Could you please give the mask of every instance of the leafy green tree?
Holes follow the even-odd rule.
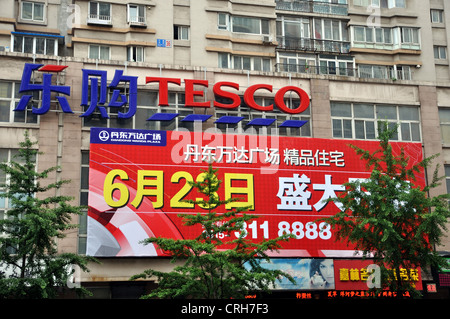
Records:
[[[217,194],[221,183],[216,174],[217,170],[210,164],[208,169],[204,171],[204,180],[197,182],[192,182],[193,187],[203,194],[204,199],[185,201],[197,204],[206,210],[206,213],[199,213],[192,215],[186,214],[180,215],[184,220],[185,225],[195,227],[200,225],[202,230],[196,238],[179,240],[159,237],[146,239],[145,244],[155,244],[171,255],[173,263],[180,261],[184,262],[169,272],[165,272],[149,269],[138,275],[132,276],[132,280],[140,278],[157,278],[158,287],[143,298],[170,298],[183,297],[217,299],[242,298],[250,292],[261,291],[268,292],[271,285],[282,275],[292,281],[292,277],[282,271],[265,269],[259,265],[262,259],[270,260],[266,253],[280,248],[279,241],[287,241],[292,235],[286,235],[273,239],[255,243],[245,238],[244,223],[257,217],[245,213],[250,207],[242,207],[219,214],[215,211],[218,207],[237,200],[236,198],[220,200]],[[219,249],[224,243],[228,244],[226,250]],[[235,239],[237,231],[240,235]]]
[[[64,238],[64,232],[77,226],[70,223],[72,215],[81,214],[81,207],[70,205],[71,197],[55,195],[43,198],[42,194],[59,188],[70,181],[64,180],[45,186],[41,184],[41,180],[46,179],[49,173],[55,171],[58,167],[52,167],[40,173],[36,171],[36,156],[40,153],[33,146],[38,142],[31,142],[28,131],[24,134],[25,140],[20,143],[19,155],[9,163],[0,163],[0,169],[6,173],[8,181],[3,186],[3,191],[0,197],[8,200],[10,209],[5,212],[5,218],[0,219],[0,298],[32,299],[37,298],[53,298],[57,296],[57,287],[66,287],[68,278],[71,274],[69,269],[71,265],[78,265],[83,271],[87,271],[87,262],[92,259],[69,253],[58,254],[57,249],[56,238]],[[77,292],[88,293],[81,286]]]
[[[423,186],[415,183],[417,174],[422,174],[423,170],[429,167],[432,161],[437,155],[426,158],[420,162],[409,166],[409,159],[402,150],[399,155],[394,155],[389,141],[396,132],[396,128],[389,129],[387,123],[380,123],[379,138],[380,142],[379,149],[372,153],[366,150],[350,145],[366,164],[367,170],[372,172],[368,179],[351,182],[345,184],[346,189],[341,195],[331,200],[343,204],[343,210],[333,216],[321,219],[332,226],[338,239],[354,244],[357,251],[361,251],[365,258],[372,258],[381,270],[381,289],[387,288],[396,292],[398,297],[402,297],[407,291],[413,297],[421,296],[414,288],[411,281],[406,281],[400,273],[400,268],[409,269],[418,267],[427,270],[429,266],[440,267],[446,265],[444,260],[433,248],[440,244],[443,233],[446,229],[446,223],[450,215],[447,194],[433,197],[429,197],[429,191],[439,185],[438,166],[434,172],[432,181],[429,185]]]

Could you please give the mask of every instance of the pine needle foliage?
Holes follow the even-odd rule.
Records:
[[[44,193],[48,194],[71,181],[63,180],[45,186],[41,183],[52,172],[58,169],[53,167],[38,173],[36,169],[36,160],[39,153],[34,146],[38,142],[31,142],[28,131],[24,134],[24,142],[20,143],[19,154],[9,163],[0,163],[0,169],[6,174],[8,181],[2,187],[0,197],[8,201],[9,207],[0,223],[0,299],[30,299],[53,298],[57,297],[57,287],[67,287],[67,281],[72,273],[69,266],[78,265],[83,271],[87,271],[87,263],[89,258],[70,253],[57,253],[57,240],[65,236],[64,232],[78,226],[70,223],[72,215],[80,215],[82,207],[72,206],[69,202],[74,198],[58,195],[45,197]],[[88,292],[82,288],[76,288],[81,295]]]
[[[401,269],[407,270],[419,267],[426,271],[430,266],[438,268],[445,265],[445,260],[433,249],[441,243],[450,214],[448,202],[449,195],[429,196],[430,190],[437,187],[442,179],[438,175],[438,165],[433,174],[432,182],[425,186],[416,185],[416,174],[424,172],[438,155],[431,156],[413,165],[409,165],[409,159],[402,149],[399,155],[394,155],[391,145],[389,141],[396,132],[396,127],[390,129],[387,123],[379,122],[379,148],[373,153],[350,144],[366,165],[366,169],[372,173],[368,179],[345,183],[346,190],[339,196],[330,200],[343,204],[343,210],[333,216],[321,219],[331,225],[338,240],[346,241],[355,246],[356,251],[362,252],[364,258],[371,258],[381,268],[381,286],[377,292],[387,288],[396,293],[399,298],[406,296],[420,297],[419,293],[413,286],[414,281],[408,280],[401,274]]]
[[[218,170],[213,168],[209,163],[208,170],[203,170],[204,180],[190,183],[205,199],[186,200],[186,202],[197,204],[207,212],[180,215],[183,219],[185,225],[195,227],[200,225],[202,230],[195,239],[147,238],[144,244],[154,244],[171,255],[171,262],[182,262],[169,272],[165,272],[149,269],[140,274],[133,276],[132,280],[147,278],[156,279],[158,287],[143,298],[180,298],[213,299],[243,298],[251,292],[269,292],[271,286],[281,275],[293,281],[292,277],[282,271],[266,269],[260,266],[260,261],[264,259],[269,260],[267,252],[276,250],[281,247],[279,242],[289,240],[292,235],[284,235],[274,239],[264,240],[258,243],[253,242],[245,238],[244,223],[257,217],[246,213],[250,207],[241,207],[221,213],[216,212],[216,208],[241,199],[233,198],[221,200],[217,194],[221,184],[216,174]],[[225,242],[227,249],[220,249]],[[241,234],[236,238],[235,233]]]

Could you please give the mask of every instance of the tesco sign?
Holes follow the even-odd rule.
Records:
[[[117,113],[119,118],[127,119],[132,117],[136,114],[137,106],[137,76],[124,75],[122,70],[115,70],[114,76],[111,82],[107,84],[107,71],[102,70],[82,69],[82,89],[81,106],[85,107],[84,113],[80,117],[90,116],[95,112],[103,118],[109,118],[107,107],[116,108],[122,108]],[[60,93],[56,97],[63,112],[68,113],[73,113],[66,97],[70,95],[71,87],[63,85],[53,84],[52,78],[53,74],[61,72],[68,66],[58,65],[47,65],[26,63],[23,72],[19,92],[24,93],[14,111],[25,111],[33,95],[31,93],[38,91],[42,92],[40,107],[32,107],[32,113],[40,115],[47,113],[50,109],[51,93]],[[205,98],[203,89],[199,91],[198,87],[208,88],[210,83],[206,80],[192,79],[184,79],[185,107],[191,107],[210,108],[211,104],[215,107],[225,109],[236,109],[241,103],[241,98],[238,94],[240,87],[238,83],[227,81],[218,82],[213,85],[212,89],[216,97],[215,101],[198,101],[198,97]],[[252,109],[263,112],[274,110],[274,105],[283,112],[289,114],[298,114],[304,112],[310,104],[310,98],[304,90],[295,86],[286,86],[276,91],[273,104],[264,106],[258,104],[255,100],[255,93],[262,90],[272,92],[274,86],[267,84],[255,84],[245,89],[243,98],[246,105]],[[159,106],[169,106],[168,99],[169,85],[181,86],[182,78],[152,77],[146,77],[145,84],[158,83]],[[301,101],[296,108],[287,107],[283,99],[288,92],[296,93]],[[33,80],[33,72],[44,72],[42,76],[42,82],[37,84]],[[216,98],[227,98],[231,103],[221,103]],[[124,82],[128,87],[127,94],[123,94],[122,90]],[[109,88],[112,92],[111,99],[107,99]],[[126,112],[121,112],[124,105],[128,106]]]
[[[301,113],[307,109],[310,103],[308,94],[301,88],[294,86],[285,86],[277,91],[275,95],[275,103],[278,108],[285,113],[294,114]],[[215,96],[226,98],[232,100],[231,104],[221,103],[217,101],[213,101],[213,106],[228,109],[233,109],[238,107],[241,103],[240,96],[236,93],[223,90],[225,86],[236,90],[240,89],[239,84],[234,82],[222,81],[214,84],[213,91]],[[198,85],[208,88],[209,84],[207,80],[188,79],[184,79],[185,87],[185,107],[203,107],[210,108],[211,101],[198,102],[194,101],[194,96],[203,96],[204,92],[200,90],[195,90],[193,86]],[[259,105],[255,101],[255,91],[263,89],[272,92],[273,88],[272,85],[264,84],[256,84],[247,88],[244,93],[244,102],[251,108],[260,111],[273,111],[273,104],[266,106]],[[168,106],[168,83],[181,85],[181,78],[175,78],[151,77],[146,77],[146,83],[156,82],[159,83],[159,106]],[[284,101],[284,97],[286,93],[291,91],[296,93],[300,99],[300,105],[294,109],[289,108]]]

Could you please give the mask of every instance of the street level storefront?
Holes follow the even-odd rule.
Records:
[[[201,169],[213,162],[223,183],[219,196],[244,198],[225,208],[232,209],[237,205],[251,206],[250,213],[260,217],[245,225],[246,238],[256,241],[273,238],[287,232],[295,236],[272,258],[273,264],[293,273],[299,279],[296,287],[275,286],[273,296],[288,294],[289,298],[312,299],[318,294],[322,298],[363,297],[367,291],[367,264],[354,257],[354,248],[336,240],[332,230],[317,219],[337,213],[339,206],[326,200],[339,195],[345,182],[367,178],[370,174],[348,143],[373,151],[379,145],[373,134],[379,114],[386,111],[402,128],[393,144],[396,153],[403,147],[414,163],[434,150],[428,134],[440,125],[422,119],[432,113],[425,87],[414,84],[399,84],[357,81],[346,82],[322,76],[300,77],[218,70],[200,71],[193,68],[163,68],[153,65],[125,67],[113,61],[103,62],[70,58],[54,60],[1,56],[4,67],[0,71],[1,147],[4,161],[11,159],[25,130],[29,130],[44,154],[38,158],[38,169],[58,165],[62,168],[48,179],[70,179],[73,183],[62,188],[60,193],[75,196],[80,204],[90,207],[80,222],[80,232],[70,234],[58,243],[61,251],[75,251],[100,258],[102,265],[90,265],[91,272],[78,275],[83,285],[103,291],[96,296],[111,297],[137,296],[154,287],[155,283],[127,282],[131,276],[153,266],[165,270],[171,269],[167,255],[155,247],[139,243],[149,236],[165,236],[173,238],[192,238],[199,230],[183,226],[177,214],[203,212],[202,206],[185,204],[181,199],[194,199],[198,196],[186,182],[202,179]],[[401,273],[420,290],[425,290],[421,269],[406,269]],[[307,272],[320,262],[332,269],[332,278]],[[425,171],[417,175],[417,183],[426,184]],[[437,276],[427,282],[441,286]],[[9,209],[5,201],[1,210]],[[442,88],[439,97],[446,97]]]
[[[374,288],[377,280],[377,268],[371,260],[350,259],[310,258],[277,258],[263,263],[263,267],[270,269],[277,269],[285,271],[295,280],[295,284],[284,278],[276,283],[273,291],[275,296],[282,296],[299,299],[347,299],[370,298],[376,297],[383,298],[396,298],[397,294],[388,290],[386,290],[376,295],[368,290]],[[400,271],[401,280],[412,284],[415,289],[422,290],[422,280],[420,268],[413,268],[409,269],[401,268]],[[256,298],[256,295],[251,295],[247,298]],[[406,294],[402,297],[409,298],[410,294]]]

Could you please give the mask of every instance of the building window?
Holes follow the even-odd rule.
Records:
[[[419,40],[419,30],[420,29],[416,28],[403,27],[402,29],[401,27],[402,43],[402,44],[419,45],[420,41]]]
[[[354,0],[353,3],[356,6],[361,6],[368,7],[366,6],[380,7],[380,0]]]
[[[388,2],[388,8],[406,8],[406,0],[387,0]]]
[[[89,182],[89,151],[81,151],[81,172],[80,181],[81,179],[80,188],[80,206],[88,207]],[[87,210],[85,210],[83,214],[79,216],[78,241],[78,254],[86,254],[87,229]]]
[[[386,79],[399,80],[412,80],[412,75],[411,68],[410,66],[402,65],[386,66],[380,65],[366,65],[360,64],[362,65],[358,65],[358,73],[359,77],[364,78]]]
[[[54,55],[58,55],[58,42],[54,38],[38,37],[30,35],[24,35],[12,34],[12,42],[13,52],[29,53],[36,54]]]
[[[100,2],[96,2],[91,1],[89,4],[88,23],[97,24],[111,24],[111,5],[110,3]]]
[[[354,65],[353,58],[344,57],[336,56],[330,56],[321,55],[319,58],[319,74],[337,75],[346,76],[355,76],[354,69]]]
[[[393,73],[393,69],[391,66],[375,65],[358,65],[358,69],[359,77],[364,78],[386,79],[396,78],[395,77]]]
[[[430,13],[431,17],[431,22],[434,23],[444,23],[443,14],[444,14],[443,10],[441,10],[431,9]]]
[[[174,40],[189,40],[189,26],[174,25]]]
[[[38,123],[38,116],[32,113],[32,107],[40,108],[40,92],[37,91],[33,92],[19,93],[20,83],[16,82],[12,82],[0,81],[0,123],[25,123],[34,124]],[[26,111],[13,111],[19,102],[21,97],[24,94],[31,94],[32,98],[31,101],[27,107]]]
[[[30,2],[21,2],[21,19],[26,20],[39,22],[43,22],[44,20],[44,4],[42,3]]]
[[[136,46],[132,46],[127,48],[127,61],[134,62],[144,62],[144,47]]]
[[[229,14],[221,13],[219,13],[218,16],[218,29],[221,30],[229,30],[230,20]]]
[[[271,59],[269,58],[255,57],[247,56],[231,55],[227,53],[219,53],[218,58],[218,66],[221,68],[228,68],[242,70],[247,70],[262,71],[267,72],[271,71]]]
[[[435,46],[433,47],[434,51],[434,58],[437,59],[443,60],[447,59],[447,47],[443,46]]]
[[[439,111],[440,125],[442,138],[442,142],[445,144],[450,144],[450,108],[440,108]]]
[[[133,24],[138,25],[146,25],[145,7],[144,5],[140,5],[128,4],[128,22],[133,25]]]
[[[106,46],[93,45],[89,45],[89,58],[94,59],[98,59],[109,60],[110,58],[110,47]]]
[[[444,165],[445,169],[446,180],[447,192],[449,195],[450,193],[450,165]]]
[[[405,27],[401,28],[397,27],[395,28],[377,27],[377,28],[361,26],[353,26],[353,46],[360,48],[380,49],[391,50],[400,48],[405,49],[420,50],[420,36],[418,28]]]
[[[284,72],[307,73],[316,74],[317,72],[316,61],[316,57],[311,55],[307,55],[299,54],[288,52],[279,52],[278,59],[277,67],[277,71]]]
[[[334,138],[359,139],[377,139],[377,122],[386,120],[392,125],[398,125],[398,131],[393,140],[417,142],[415,141],[421,141],[419,112],[419,108],[414,106],[383,105],[363,103],[347,103],[333,102],[331,105],[332,129]]]
[[[396,72],[397,78],[395,79],[402,80],[411,80],[412,78],[411,71],[411,67],[409,66],[401,65],[397,65],[396,68]]]
[[[270,35],[269,26],[269,21],[268,19],[248,17],[238,16],[231,16],[232,28],[232,32],[242,33],[257,34]]]

